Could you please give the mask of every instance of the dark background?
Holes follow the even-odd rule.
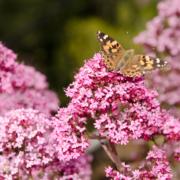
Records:
[[[133,43],[133,37],[145,28],[145,23],[156,14],[156,6],[157,0],[49,0],[0,0],[0,40],[8,47],[14,50],[18,55],[18,60],[34,66],[39,70],[47,75],[50,84],[50,88],[55,90],[59,95],[63,107],[68,102],[63,91],[73,79],[73,75],[77,72],[79,67],[83,64],[84,59],[92,57],[94,53],[99,51],[96,35],[97,30],[104,31],[118,40],[127,48],[134,48],[140,51],[140,47],[136,47]]]

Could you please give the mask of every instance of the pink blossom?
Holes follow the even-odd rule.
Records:
[[[76,159],[71,160],[67,162],[54,161],[42,171],[38,171],[40,172],[37,174],[43,173],[43,179],[51,179],[51,177],[57,178],[63,180],[71,179],[76,180],[90,180],[91,178],[91,168],[90,163],[92,159],[92,157],[88,155],[83,155]],[[37,175],[37,180],[39,179]]]
[[[165,139],[176,141],[180,141],[180,121],[172,116],[166,113],[165,113],[163,118],[166,119],[168,119],[168,121],[165,121],[162,127],[161,126],[162,130],[162,134],[167,138]]]
[[[64,162],[69,158],[65,151],[66,147],[65,144],[53,144],[52,137],[52,132],[58,132],[54,130],[54,124],[60,127],[48,117],[41,113],[36,110],[28,109],[11,110],[3,116],[5,117],[0,117],[0,132],[1,130],[0,139],[0,178],[10,179],[14,179],[19,178],[26,179],[32,177],[35,179],[39,179],[40,176],[44,179],[51,179],[51,177],[54,177],[62,179],[76,179],[89,180],[91,173],[90,163],[91,161],[91,157],[81,154],[77,156],[77,154],[80,153],[79,149],[77,142],[73,144],[71,150],[76,149],[77,153],[74,151],[73,160],[68,161]],[[72,138],[69,133],[69,139],[73,143]],[[66,131],[66,125],[64,125],[64,131]],[[60,157],[61,154],[64,157]],[[61,138],[62,135],[58,137]],[[58,142],[60,143],[60,138]],[[64,154],[62,154],[64,149]]]
[[[34,69],[36,68],[22,64],[18,64],[18,65],[15,69],[15,71],[12,77],[12,79],[13,85],[15,89],[22,89],[31,88],[39,90],[42,89],[46,89],[48,86],[47,79],[46,81],[46,76],[39,72]]]
[[[107,177],[114,180],[120,180],[118,179],[127,180],[132,180],[147,179],[154,180],[152,179],[171,180],[172,178],[172,174],[166,154],[162,149],[155,147],[153,147],[153,148],[148,154],[144,163],[137,169],[133,170],[129,165],[124,165],[126,164],[122,163],[122,169],[121,171],[113,170],[114,169],[110,167],[106,168],[105,173],[106,171],[106,177]]]
[[[146,158],[147,161],[151,162],[151,172],[153,175],[154,176],[158,178],[159,179],[170,179],[172,178],[172,174],[171,170],[166,154],[166,152],[159,148],[155,147],[153,147],[153,148],[148,154]]]
[[[170,70],[164,72],[153,72],[151,77],[149,79],[149,83],[150,87],[158,89],[160,95],[159,99],[167,108],[167,104],[171,110],[171,108],[175,109],[171,112],[178,117],[180,116],[178,107],[180,103],[180,97],[179,99],[180,89],[180,67],[179,63],[180,57],[180,13],[179,0],[165,0],[158,3],[158,15],[153,19],[147,23],[147,27],[145,31],[141,33],[135,38],[135,42],[143,45],[147,53],[152,54],[158,56],[162,55],[163,58],[169,62]]]
[[[100,54],[96,54],[94,57],[85,63],[84,67],[81,68],[79,72],[75,77],[75,81],[67,88],[66,94],[71,98],[70,105],[75,112],[77,116],[82,117],[91,117],[91,121],[93,120],[94,125],[98,132],[101,137],[106,138],[112,142],[120,144],[127,144],[130,140],[141,139],[141,138],[146,140],[150,138],[155,134],[162,133],[161,129],[162,129],[164,123],[169,121],[167,118],[164,118],[163,113],[160,108],[157,99],[157,92],[150,90],[145,87],[143,79],[140,77],[136,78],[132,78],[124,77],[119,73],[115,72],[108,72],[105,66],[104,66],[102,58]]]
[[[0,69],[6,71],[13,71],[14,67],[15,69],[16,63],[15,61],[17,57],[15,53],[11,50],[6,47],[0,42]]]
[[[15,61],[16,59],[16,54],[14,52],[7,48],[1,43],[0,44],[0,90],[1,92],[8,91],[8,92],[12,90],[12,84],[11,77],[14,72],[14,68],[15,69],[17,65]]]
[[[19,170],[21,170],[25,173],[29,173],[32,168],[42,167],[47,164],[51,161],[54,155],[54,150],[53,152],[50,145],[49,147],[49,141],[48,137],[52,131],[52,124],[50,119],[36,110],[28,109],[21,109],[17,110],[13,110],[9,112],[3,117],[1,117],[0,126],[0,150],[1,154],[0,159],[1,159],[0,164],[3,168],[0,168],[0,175],[2,176],[8,174],[15,176],[18,175]]]
[[[53,125],[54,129],[53,131],[51,140],[53,149],[56,151],[57,156],[59,160],[64,161],[68,161],[72,159],[76,159],[77,158],[84,153],[88,146],[87,138],[84,135],[85,128],[84,123],[84,118],[77,117],[75,113],[74,114],[74,109],[69,106],[70,107],[64,108],[60,108],[57,115],[56,116],[53,120]]]
[[[48,89],[48,84],[45,75],[42,74],[34,69],[33,67],[15,62],[16,58],[16,54],[2,45],[0,43],[0,67],[1,71],[0,76],[1,84],[0,91],[2,92],[0,95],[0,114],[4,116],[0,116],[0,153],[0,179],[30,179],[28,178],[38,179],[42,176],[42,179],[50,179],[54,178],[63,179],[78,179],[86,180],[90,179],[91,171],[90,165],[91,157],[84,155],[84,152],[88,147],[87,139],[83,137],[85,128],[82,125],[83,118],[78,120],[80,124],[76,123],[69,126],[69,116],[71,109],[64,110],[60,110],[56,117],[52,119],[51,114],[57,110],[59,101],[55,93],[49,90]],[[74,115],[71,119],[75,119]],[[60,121],[61,117],[64,121]],[[58,137],[64,137],[61,139]]]
[[[167,0],[164,2],[160,2],[158,5],[159,12],[160,16],[165,17],[170,17],[175,14],[180,15],[180,11],[179,2],[178,0],[173,0],[173,3],[172,0]]]
[[[57,111],[59,102],[57,97],[55,93],[47,89],[48,90],[39,90],[31,89],[27,89],[25,90],[17,90],[11,93],[4,93],[0,94],[0,114],[3,115],[8,111],[10,110],[22,108],[29,108],[36,109],[48,115],[51,115],[52,113]]]
[[[1,79],[0,84],[1,91],[11,92],[14,89],[20,88],[22,89],[26,88],[45,89],[48,87],[48,84],[44,75],[37,71],[32,67],[17,63],[16,60],[17,56],[14,52],[7,48],[1,43],[0,44],[0,81]]]
[[[33,67],[22,64],[16,63],[16,54],[4,46],[0,42],[0,92],[1,90],[0,99],[0,114],[2,115],[10,110],[21,108],[31,108],[39,110],[49,115],[54,112],[58,109],[59,102],[58,98],[54,92],[48,90],[48,83],[45,76],[39,72],[34,69]]]
[[[65,180],[69,179],[80,180],[90,180],[91,174],[91,168],[90,163],[92,158],[91,157],[86,155],[82,156],[77,159],[66,162],[61,162],[57,160],[55,160],[45,166],[35,167],[37,168],[30,168],[32,169],[28,171],[30,172],[25,171],[22,165],[24,156],[23,154],[16,155],[15,153],[13,154],[8,155],[10,156],[0,156],[0,179],[17,179],[21,178],[23,180],[29,179],[30,177],[34,179],[35,180],[43,179],[44,180],[56,179]]]

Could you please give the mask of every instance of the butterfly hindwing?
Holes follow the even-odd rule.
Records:
[[[152,57],[150,56],[140,55],[136,55],[140,62],[140,64],[144,71],[150,71],[157,68],[161,68],[165,66],[167,63],[167,62],[161,59]]]
[[[154,58],[150,56],[140,55],[134,55],[134,56],[128,59],[126,65],[119,71],[123,74],[127,76],[133,77],[134,76],[140,76],[144,74],[148,71],[151,71],[157,68],[161,68],[165,66],[166,65],[166,61],[164,61],[158,58]]]

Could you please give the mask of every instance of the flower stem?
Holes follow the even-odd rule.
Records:
[[[118,154],[116,150],[116,148],[114,144],[110,142],[108,144],[102,143],[101,144],[104,150],[113,163],[117,166],[116,167],[119,171],[122,170],[121,160],[119,159]]]

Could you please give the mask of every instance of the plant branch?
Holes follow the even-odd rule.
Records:
[[[117,152],[114,144],[110,142],[107,144],[106,144],[102,142],[101,144],[104,150],[113,163],[115,164],[117,169],[120,171],[122,170],[121,160],[119,159],[118,154]]]

